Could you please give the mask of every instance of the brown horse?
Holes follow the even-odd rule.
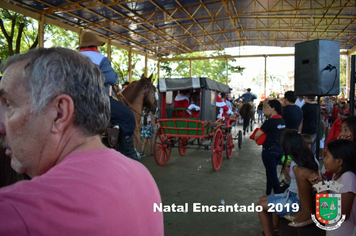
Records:
[[[135,147],[139,143],[138,124],[140,124],[140,120],[142,115],[142,111],[144,107],[151,111],[153,116],[156,112],[158,102],[156,98],[156,88],[152,85],[152,80],[153,74],[148,78],[142,75],[140,80],[131,82],[122,92],[122,95],[124,98],[122,102],[126,105],[130,107],[134,114],[135,115],[136,125],[137,128],[135,134]]]
[[[122,92],[122,94],[127,101],[128,101],[135,116],[136,122],[139,123],[142,115],[142,111],[144,107],[151,111],[152,114],[155,114],[158,103],[156,97],[156,88],[152,85],[152,80],[153,74],[148,78],[142,75],[140,80],[134,81],[127,86]]]

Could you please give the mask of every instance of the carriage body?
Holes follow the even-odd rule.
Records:
[[[217,119],[216,97],[218,93],[228,94],[230,90],[229,86],[206,78],[198,77],[188,78],[170,79],[164,78],[159,80],[158,84],[160,111],[158,115],[158,119],[159,129],[155,137],[154,152],[156,162],[160,165],[165,165],[169,158],[171,150],[177,147],[180,155],[185,155],[187,149],[198,149],[202,147],[206,150],[212,152],[213,167],[216,171],[220,168],[223,152],[225,149],[228,158],[231,158],[233,147],[230,124],[232,120]],[[174,99],[177,95],[179,91],[185,91],[187,90],[194,91],[199,93],[200,101],[200,111],[197,117],[177,117],[177,113],[180,112],[185,116],[189,111],[185,108],[174,108]]]
[[[173,109],[173,105],[174,97],[177,95],[178,91],[187,90],[195,90],[200,92],[200,105],[201,111],[199,120],[205,121],[209,121],[216,120],[216,96],[219,92],[227,94],[230,92],[229,86],[206,78],[196,77],[191,78],[167,79],[168,78],[159,79],[158,88],[160,93],[159,100],[161,111],[159,118],[170,118],[171,114],[167,113],[167,109]]]

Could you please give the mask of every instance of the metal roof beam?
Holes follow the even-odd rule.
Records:
[[[57,20],[52,19],[54,18],[50,18],[47,16],[44,17],[45,23],[46,23],[60,27],[71,31],[79,34],[81,29],[81,28],[85,28],[80,25],[76,24],[75,24],[64,19],[56,16],[52,17],[59,19]],[[34,11],[27,10],[18,6],[1,1],[1,7],[5,9],[8,9],[30,17],[36,20],[39,20],[41,14],[35,12],[36,9],[30,7],[26,5],[26,8],[30,8]],[[131,47],[128,45],[122,44],[115,42],[111,42],[112,45],[126,50],[130,50]],[[146,54],[138,50],[132,49],[133,53],[141,55],[145,55]],[[149,58],[156,61],[158,60],[158,57],[156,57],[152,55],[148,55]],[[109,39],[101,37],[101,40],[106,43],[108,43]],[[60,21],[63,21],[69,23],[67,24],[66,24]],[[68,24],[70,24],[74,25],[78,27],[75,27]],[[19,3],[18,3],[18,5],[23,5]]]
[[[173,61],[195,60],[208,60],[213,59],[217,60],[222,59],[244,58],[263,57],[281,57],[294,56],[294,54],[258,54],[254,55],[238,55],[234,56],[230,55],[224,55],[208,57],[186,57],[168,58],[162,58],[161,57],[160,62]]]
[[[200,26],[199,27],[210,39],[211,40],[218,46],[219,50],[222,50],[222,48],[220,48],[220,47],[215,41],[205,30],[196,20],[193,16],[195,15],[196,11],[193,13],[193,15],[188,12],[186,8],[185,9],[178,0],[175,0],[176,3],[181,7],[183,7],[182,9],[183,9],[186,15],[189,15],[187,16],[191,18],[190,19],[194,21],[196,25]],[[200,6],[199,6],[197,10],[198,10]]]
[[[208,27],[206,28],[209,28],[211,24],[215,23],[215,24],[221,32],[225,32],[224,31],[220,26],[212,15],[211,11],[207,8],[207,7],[202,1],[202,0],[199,1],[203,4],[203,6],[204,8],[211,18],[212,20]],[[225,39],[226,39],[227,43],[229,40],[225,34],[223,34]],[[233,46],[230,42],[230,46],[233,47]]]
[[[128,36],[127,39],[130,41],[132,41],[144,48],[148,48],[149,49],[149,51],[155,51],[159,53],[161,52],[157,51],[151,47],[152,48],[149,48],[144,44],[142,44],[132,39],[133,38]],[[110,20],[109,19],[100,14],[99,14],[92,10],[85,8],[83,9],[86,10],[91,13],[100,17],[106,20]],[[141,35],[132,30],[128,29],[119,25],[117,26],[121,27],[126,30],[130,31],[130,33],[131,33],[138,36],[139,37],[141,37]],[[154,45],[157,45],[154,47],[158,47],[163,46],[158,44],[157,44],[153,41],[147,38],[145,39],[150,42]],[[93,23],[92,25],[87,26],[87,28],[91,28],[94,27],[98,28],[98,27],[97,23]],[[118,35],[117,33],[113,31],[108,29],[109,28],[105,28],[105,30],[106,30],[114,34],[114,35]],[[67,12],[67,14],[74,15],[71,13]],[[86,19],[82,19],[85,20],[86,22]],[[119,36],[121,36],[120,34]],[[170,51],[169,49],[168,51]]]

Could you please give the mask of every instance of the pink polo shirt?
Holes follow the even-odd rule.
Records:
[[[74,235],[78,236],[85,235],[101,236],[110,235],[163,235],[163,213],[153,212],[153,203],[161,203],[160,193],[156,184],[148,170],[140,163],[124,156],[111,148],[91,151],[79,152],[68,155],[62,162],[52,168],[48,172],[29,181],[22,181],[16,184],[0,189],[0,234],[9,236],[36,235]]]

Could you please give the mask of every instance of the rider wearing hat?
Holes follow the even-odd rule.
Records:
[[[113,86],[117,83],[118,79],[118,76],[111,66],[111,63],[108,58],[101,54],[98,49],[98,46],[102,46],[106,43],[101,41],[96,37],[96,35],[90,32],[85,32],[82,37],[81,44],[80,42],[79,48],[79,52],[84,55],[90,58],[90,59],[94,64],[98,65],[100,69],[104,75],[105,79],[105,84],[106,90],[109,94],[109,85]]]
[[[79,52],[84,55],[90,58],[90,59],[94,64],[98,65],[105,78],[105,84],[106,90],[110,97],[110,103],[111,113],[110,120],[113,125],[120,125],[119,142],[117,150],[126,156],[136,160],[139,158],[136,153],[134,146],[134,132],[136,125],[133,112],[126,106],[122,102],[115,99],[111,97],[110,90],[111,92],[110,86],[114,86],[118,80],[118,76],[112,67],[110,62],[107,57],[101,54],[98,50],[98,46],[102,46],[106,43],[100,41],[93,33],[87,32],[83,34],[83,36],[79,48]]]
[[[250,103],[251,107],[254,107],[253,100],[258,98],[252,93],[251,92],[251,88],[247,88],[247,92],[246,92],[236,99],[235,102],[237,102],[241,99],[243,99],[243,103]],[[242,103],[240,104],[238,109],[241,110],[242,106]]]

